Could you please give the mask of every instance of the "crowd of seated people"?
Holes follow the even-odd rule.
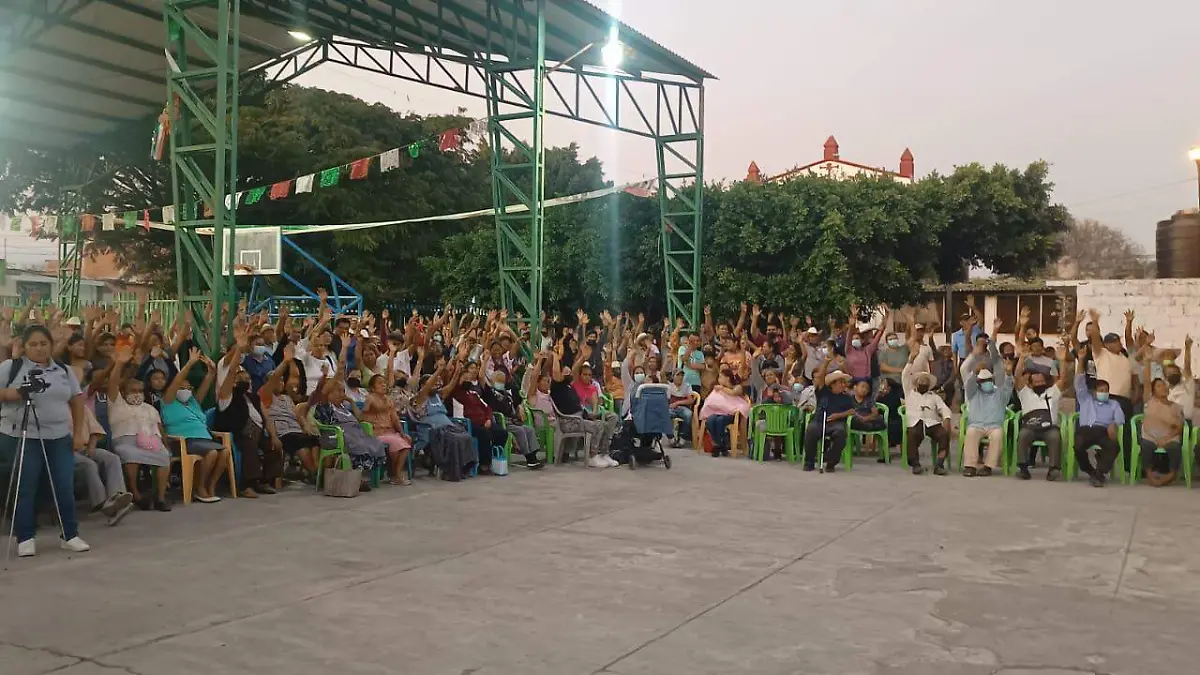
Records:
[[[61,384],[40,395],[41,428],[62,517],[63,547],[86,551],[75,524],[71,471],[83,473],[89,507],[115,526],[133,510],[171,511],[172,465],[180,463],[185,501],[213,505],[226,495],[253,499],[277,493],[286,476],[311,483],[342,454],[367,492],[381,475],[398,487],[411,485],[414,465],[450,481],[489,473],[493,452],[515,452],[532,471],[569,455],[563,443],[578,439],[583,463],[598,470],[618,465],[608,450],[642,385],[665,384],[677,446],[689,441],[717,458],[731,455],[765,424],[751,418],[760,404],[798,408],[805,427],[796,439],[804,470],[836,470],[849,435],[864,434],[864,450],[886,461],[904,444],[912,473],[924,474],[919,447],[928,438],[933,474],[947,474],[956,437],[963,476],[987,476],[1000,469],[1010,446],[1017,477],[1031,479],[1039,451],[1047,456],[1046,479],[1059,480],[1065,447],[1060,401],[1075,398],[1074,457],[1093,485],[1103,486],[1125,446],[1125,471],[1143,472],[1150,485],[1169,485],[1183,471],[1195,393],[1189,337],[1182,350],[1156,348],[1154,333],[1134,326],[1134,312],[1127,313],[1124,336],[1101,331],[1098,313],[1080,312],[1060,346],[1048,349],[1022,309],[1014,343],[998,344],[999,320],[989,335],[972,298],[956,332],[940,347],[918,311],[899,312],[907,331],[891,332],[893,313],[884,305],[871,324],[855,305],[845,321],[818,326],[810,319],[743,306],[735,321],[715,321],[709,308],[694,331],[683,323],[648,325],[644,316],[601,312],[598,324],[580,309],[571,323],[543,315],[536,336],[521,315],[445,311],[395,320],[388,312],[336,316],[322,291],[318,311],[305,317],[248,312],[244,303],[207,318],[232,323],[232,338],[215,360],[200,350],[186,316],[170,327],[143,309],[127,322],[114,310],[87,306],[78,318],[35,305],[0,311],[0,350],[12,356],[0,368],[0,460],[11,460],[19,436],[20,386],[34,368]],[[22,506],[16,514],[20,553],[32,556],[31,512]],[[17,488],[22,498],[34,493],[38,475],[31,470]],[[771,456],[783,459],[784,443],[768,437]]]

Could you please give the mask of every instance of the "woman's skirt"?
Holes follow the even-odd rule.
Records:
[[[111,450],[119,456],[123,464],[133,464],[164,467],[170,464],[170,455],[165,446],[158,450],[147,450],[137,445],[137,436],[129,435],[117,437],[112,440],[112,446]]]

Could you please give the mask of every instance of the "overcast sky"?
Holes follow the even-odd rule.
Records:
[[[913,149],[918,175],[974,161],[1020,165],[1042,158],[1051,163],[1057,198],[1080,217],[1092,217],[1120,228],[1152,252],[1155,223],[1180,209],[1196,207],[1195,167],[1185,156],[1190,145],[1200,144],[1200,3],[1196,0],[827,0],[822,2],[802,0],[596,0],[598,4],[668,48],[718,76],[706,92],[706,179],[742,179],[751,159],[769,174],[818,159],[826,136],[837,135],[843,159],[896,169],[904,147]],[[341,91],[403,111],[446,113],[461,105],[479,117],[486,113],[481,101],[379,76],[326,65],[301,79],[301,83]],[[638,138],[557,119],[548,126],[547,143],[579,142],[586,156],[598,155],[615,181],[655,175],[654,146]]]

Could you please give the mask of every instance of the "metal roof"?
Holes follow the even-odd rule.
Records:
[[[29,146],[66,147],[116,128],[120,124],[157,115],[164,106],[167,63],[163,53],[165,33],[162,0],[7,0],[0,4],[0,142],[18,142]],[[300,46],[288,31],[298,28],[315,37],[337,36],[379,46],[400,44],[411,50],[435,49],[451,59],[482,55],[509,60],[529,58],[528,48],[518,47],[512,54],[494,26],[513,24],[517,0],[307,0],[242,0],[239,68],[245,72]],[[622,68],[626,72],[669,75],[699,81],[713,76],[583,0],[546,0],[546,59],[561,62],[589,44],[604,44],[614,24],[627,51]],[[600,66],[600,49],[589,49],[571,62],[572,66]],[[190,14],[208,29],[216,26],[214,10],[195,10]],[[204,66],[203,58],[193,58],[194,63]]]

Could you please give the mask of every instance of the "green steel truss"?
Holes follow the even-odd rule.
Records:
[[[191,311],[195,337],[206,351],[213,353],[225,342],[226,329],[232,321],[223,319],[221,310],[209,322],[202,307],[210,301],[219,309],[232,302],[235,289],[231,262],[227,267],[231,274],[223,274],[224,232],[230,230],[229,246],[232,251],[236,212],[226,206],[225,196],[237,193],[238,60],[240,0],[165,0],[163,10],[167,49],[174,60],[167,76],[168,101],[177,101],[177,118],[172,122],[169,154],[174,204],[176,212],[175,248],[181,311]],[[199,236],[196,228],[212,227],[213,236]]]
[[[513,124],[523,123],[526,137],[533,138],[530,123],[540,129],[542,117],[531,113],[537,111],[656,140],[667,310],[671,321],[681,316],[693,327],[700,322],[700,263],[703,209],[703,83],[689,80],[598,72],[570,67],[541,68],[542,78],[531,77],[532,64],[501,63],[494,67],[473,57],[411,49],[400,45],[372,46],[334,37],[319,41],[262,66],[270,78],[285,82],[323,63],[333,63],[488,100],[492,148],[499,142],[525,156],[524,164],[540,164],[531,160],[541,156],[539,139],[532,147],[508,132]],[[522,223],[538,229],[514,229],[501,208],[533,198],[531,194],[512,192],[512,186],[496,176],[522,175],[517,190],[532,184],[520,171],[542,172],[543,166],[496,165],[497,157],[493,155],[493,191],[496,198],[498,253],[505,286],[503,296],[506,309],[523,308],[517,287],[540,301],[522,311],[541,312],[540,292],[533,294],[519,277],[527,271],[516,267],[537,260],[529,279],[541,277],[541,215],[526,215]],[[523,117],[499,114],[501,107],[525,110]],[[510,201],[501,201],[500,191],[505,189]],[[522,250],[518,244],[529,242],[528,250]]]
[[[66,234],[65,223],[60,215],[60,232],[58,242],[57,293],[56,305],[68,316],[76,315],[79,308],[80,285],[82,269],[82,257],[84,246],[82,228],[77,226],[73,234]],[[83,200],[77,191],[67,190],[62,196],[59,214],[74,214],[82,210]]]

